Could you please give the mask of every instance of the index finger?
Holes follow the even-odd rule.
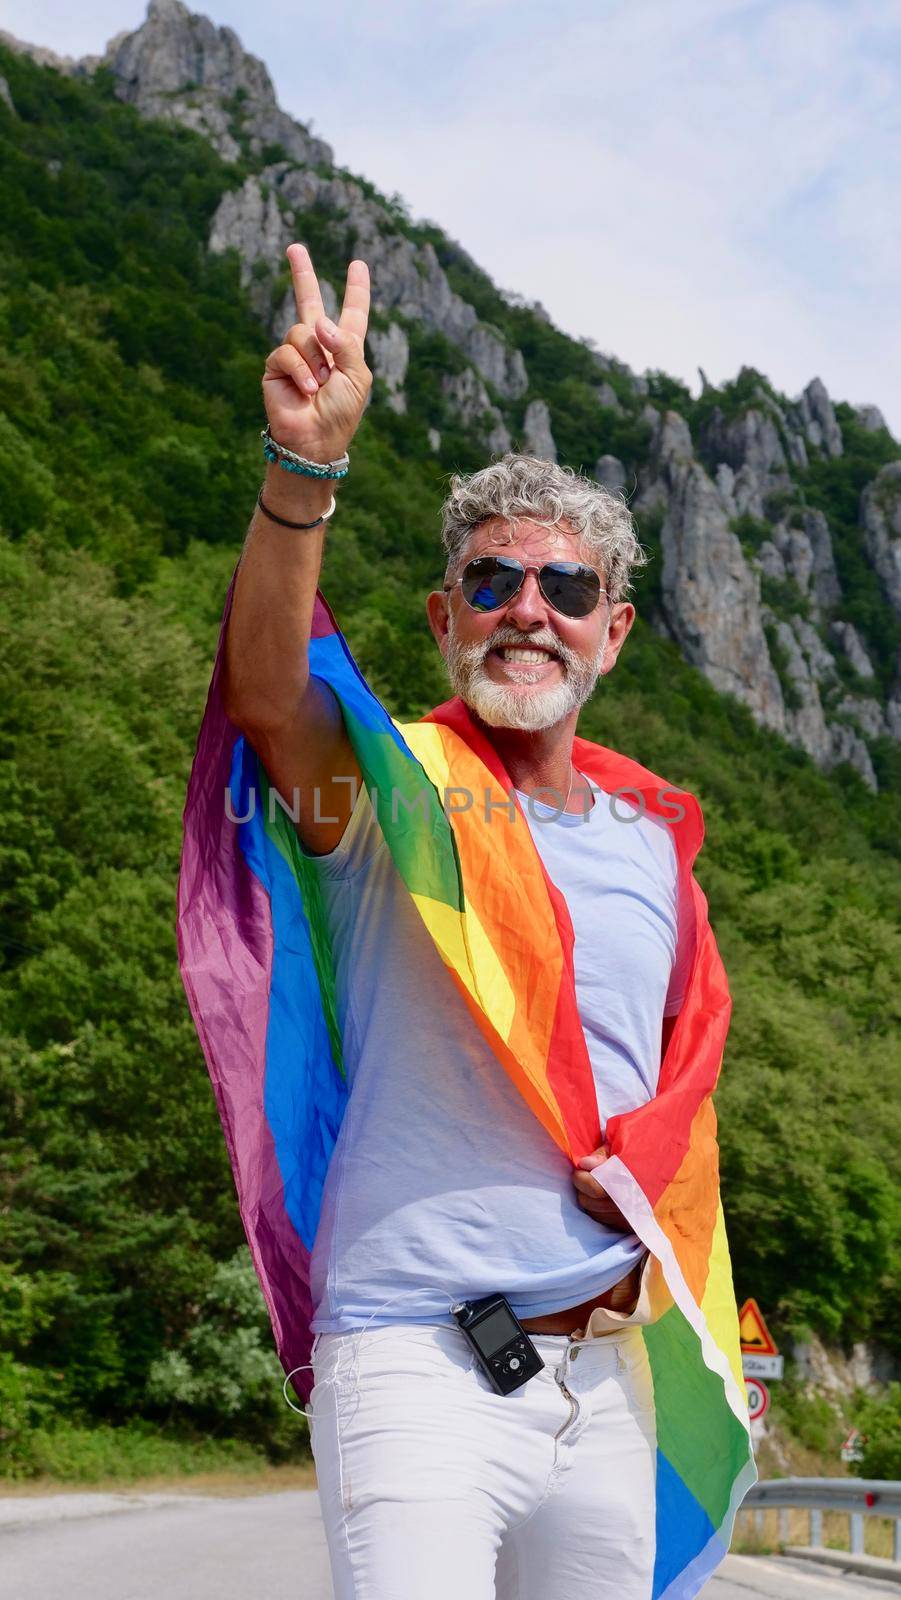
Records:
[[[305,246],[298,242],[289,246],[286,252],[292,275],[298,321],[313,327],[318,318],[325,314],[318,280],[309,252]]]
[[[349,264],[344,297],[339,322],[340,328],[349,332],[363,341],[367,332],[370,303],[370,278],[368,266],[363,260],[354,260]]]

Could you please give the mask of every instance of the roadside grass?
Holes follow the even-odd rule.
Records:
[[[160,1493],[208,1496],[216,1498],[242,1497],[316,1488],[316,1479],[312,1461],[277,1465],[265,1463],[251,1471],[243,1471],[237,1467],[215,1471],[183,1472],[125,1479],[119,1474],[106,1478],[87,1481],[62,1481],[57,1478],[42,1476],[23,1481],[0,1477],[0,1499],[17,1498],[23,1499],[88,1492],[141,1494]]]
[[[272,1463],[263,1450],[244,1440],[212,1438],[165,1431],[142,1421],[116,1427],[105,1425],[83,1428],[60,1419],[53,1428],[37,1429],[28,1435],[27,1461],[20,1458],[13,1472],[0,1476],[0,1495],[30,1495],[78,1489],[183,1489],[187,1492],[226,1493],[267,1492],[279,1487],[312,1486],[316,1480],[302,1423],[298,1426],[297,1454],[282,1463]]]

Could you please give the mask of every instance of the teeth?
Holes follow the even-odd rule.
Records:
[[[515,647],[507,647],[501,649],[499,653],[505,661],[514,661],[529,664],[542,664],[551,659],[551,653],[542,649]]]

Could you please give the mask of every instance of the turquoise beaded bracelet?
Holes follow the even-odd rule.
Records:
[[[314,461],[303,457],[281,445],[273,439],[268,425],[261,433],[264,457],[268,463],[276,464],[284,470],[319,479],[335,480],[344,478],[347,474],[349,465],[349,458],[346,453],[335,461],[323,463]]]

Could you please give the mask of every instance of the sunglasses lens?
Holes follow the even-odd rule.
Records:
[[[469,606],[478,611],[487,612],[500,608],[515,596],[523,581],[524,572],[520,563],[504,558],[484,557],[473,560],[465,567],[461,581],[461,588],[464,599]]]
[[[480,612],[489,612],[501,608],[514,598],[524,582],[525,570],[520,562],[511,558],[487,556],[474,559],[465,567],[461,580],[462,593],[467,605]],[[547,602],[561,614],[573,618],[583,617],[591,613],[597,605],[601,590],[600,576],[591,568],[577,563],[551,562],[540,567],[538,578],[541,591]]]
[[[548,603],[562,614],[572,618],[586,616],[594,610],[599,600],[601,586],[599,575],[593,569],[574,563],[548,563],[541,568],[539,579],[541,591]]]

